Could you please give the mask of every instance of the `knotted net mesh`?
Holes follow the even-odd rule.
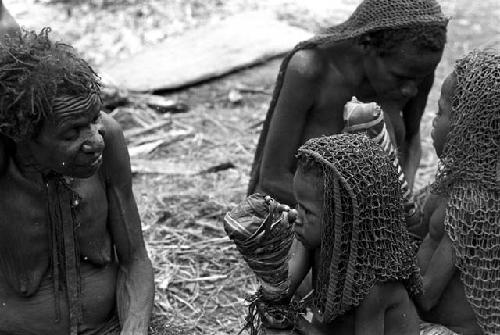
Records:
[[[263,153],[271,120],[280,94],[288,64],[293,55],[300,50],[318,47],[326,47],[340,41],[358,37],[371,32],[389,29],[407,28],[411,27],[442,26],[446,27],[448,19],[442,12],[440,6],[436,0],[364,0],[346,21],[338,25],[327,28],[323,33],[317,35],[311,39],[297,44],[291,52],[287,54],[281,64],[270,104],[258,142],[251,171],[247,195],[254,193],[259,182],[259,176]]]
[[[476,51],[457,61],[455,69],[456,83],[449,120],[449,129],[433,191],[448,196],[448,202],[445,219],[445,228],[452,241],[457,258],[457,266],[461,273],[461,279],[465,289],[466,296],[476,315],[478,323],[486,334],[500,334],[500,158],[500,53],[493,51]]]
[[[406,287],[410,295],[418,294],[422,287],[421,279],[412,247],[411,241],[405,225],[402,191],[396,168],[387,154],[378,145],[363,134],[341,134],[333,136],[311,139],[299,149],[298,156],[300,162],[308,162],[322,170],[324,178],[324,211],[322,219],[322,236],[319,266],[315,286],[313,306],[323,322],[330,322],[338,316],[359,305],[376,283],[394,280],[401,281]]]

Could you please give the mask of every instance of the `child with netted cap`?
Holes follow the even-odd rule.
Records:
[[[418,258],[424,280],[424,294],[416,300],[423,319],[431,323],[443,325],[461,334],[500,334],[500,115],[500,52],[491,50],[475,50],[456,62],[455,69],[445,80],[442,86],[438,112],[433,123],[432,137],[440,162],[436,180],[432,186],[433,194],[424,209],[424,222],[428,233],[418,253]],[[427,328],[432,329],[432,324],[427,324]]]
[[[287,294],[290,299],[308,271],[312,268],[314,289],[310,303],[314,316],[311,323],[296,314],[301,310],[290,307],[285,315],[294,322],[295,334],[418,334],[418,317],[410,297],[421,292],[421,279],[404,221],[404,211],[402,191],[397,170],[392,161],[379,145],[363,134],[340,134],[308,140],[298,151],[298,168],[294,178],[294,193],[298,203],[294,228],[296,248],[289,261]],[[281,323],[269,318],[267,311],[275,307],[272,301],[263,301],[258,309],[267,326],[272,329],[276,322],[280,328]]]
[[[420,146],[419,124],[434,77],[434,71],[441,58],[446,39],[446,29],[448,20],[443,14],[436,0],[364,0],[346,22],[328,29],[310,40],[298,44],[285,58],[281,66],[273,95],[256,150],[247,194],[258,192],[270,195],[278,201],[294,207],[295,201],[292,189],[294,175],[297,163],[295,156],[298,147],[310,138],[340,133],[344,126],[342,114],[344,106],[354,95],[362,102],[377,102],[387,114],[386,121],[392,142],[399,150],[400,160],[411,190],[421,151]]]

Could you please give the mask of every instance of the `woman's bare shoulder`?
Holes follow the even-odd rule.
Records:
[[[325,62],[324,58],[322,54],[319,50],[312,48],[308,49],[297,50],[291,58],[289,62],[287,67],[287,71],[292,71],[296,73],[302,77],[306,78],[310,80],[318,80],[323,74],[325,70]]]

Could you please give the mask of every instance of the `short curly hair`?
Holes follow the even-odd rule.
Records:
[[[415,26],[390,29],[379,30],[367,33],[360,37],[360,41],[366,41],[368,37],[369,44],[376,48],[379,54],[383,56],[389,54],[402,45],[403,42],[409,42],[419,49],[437,52],[443,51],[446,43],[446,37],[447,29],[446,25],[439,24],[441,25],[415,25]]]
[[[100,79],[96,73],[85,60],[79,57],[71,46],[57,42],[52,42],[48,36],[51,29],[46,27],[39,33],[24,30],[0,44],[0,133],[16,141],[35,138],[42,125],[43,121],[51,115],[53,102],[56,97],[63,95],[87,95],[93,93],[100,93]]]

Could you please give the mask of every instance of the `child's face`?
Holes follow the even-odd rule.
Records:
[[[29,140],[27,143],[36,161],[46,169],[68,176],[80,178],[86,178],[92,176],[100,166],[102,162],[102,153],[104,149],[103,131],[103,127],[100,116],[100,103],[90,107],[68,107],[67,109],[56,112],[53,116],[45,120],[39,133],[33,140]]]
[[[294,179],[294,193],[297,203],[298,218],[295,222],[294,228],[296,237],[306,247],[312,249],[320,248],[321,244],[321,230],[323,206],[323,188],[322,181],[318,175],[312,172],[306,172],[299,168],[296,173]]]
[[[422,80],[433,73],[441,58],[443,52],[423,51],[419,50],[410,43],[406,42],[400,47],[389,54],[382,55],[374,48],[369,49],[365,63],[365,69],[368,80],[376,93],[378,102],[404,103],[418,94],[418,88]]]
[[[433,128],[431,133],[431,137],[433,140],[433,144],[437,154],[440,158],[443,151],[444,146],[446,142],[447,135],[449,131],[449,119],[452,106],[452,99],[454,94],[456,83],[456,77],[454,73],[451,73],[445,80],[442,85],[441,90],[441,94],[440,98],[438,102],[438,112],[435,117],[433,121]]]

